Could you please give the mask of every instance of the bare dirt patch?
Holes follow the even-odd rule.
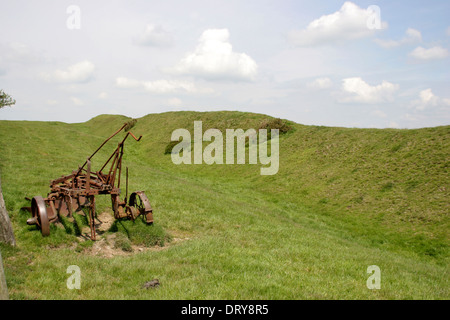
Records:
[[[94,256],[99,256],[107,258],[112,258],[116,256],[128,256],[147,251],[158,251],[166,249],[176,244],[191,239],[187,237],[175,237],[169,242],[162,246],[155,246],[149,247],[141,245],[135,245],[130,243],[126,250],[118,244],[121,239],[121,235],[117,233],[108,233],[115,220],[112,214],[104,211],[103,213],[99,214],[96,220],[96,224],[97,240],[93,242],[92,246],[87,247],[82,251],[85,253]],[[82,229],[82,233],[78,238],[79,242],[92,241],[90,238],[90,230],[88,226]]]

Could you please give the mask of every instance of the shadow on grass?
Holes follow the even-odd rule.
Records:
[[[114,233],[118,232],[124,234],[133,244],[138,245],[143,245],[148,247],[155,246],[164,246],[166,242],[170,242],[172,238],[161,226],[154,223],[150,225],[146,224],[143,220],[138,218],[134,221],[122,219],[119,219],[114,222],[108,231]]]

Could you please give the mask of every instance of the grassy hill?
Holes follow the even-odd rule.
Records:
[[[165,246],[112,257],[87,254],[96,244],[79,241],[79,236],[63,228],[53,227],[51,237],[42,238],[36,228],[25,225],[29,214],[19,210],[28,203],[23,198],[47,194],[49,181],[75,169],[110,135],[130,118],[122,116],[102,115],[80,124],[50,122],[0,121],[0,165],[4,197],[14,226],[18,247],[1,246],[11,299],[350,299],[446,299],[450,298],[448,279],[450,126],[409,130],[387,129],[358,129],[306,126],[287,121],[292,130],[280,136],[280,164],[278,173],[271,176],[260,176],[261,164],[209,165],[174,165],[165,150],[174,129],[185,128],[192,132],[194,120],[203,120],[203,129],[258,128],[271,118],[265,115],[239,112],[169,112],[148,115],[138,120],[132,132],[143,137],[141,142],[126,141],[124,164],[130,168],[130,190],[145,190],[154,208],[155,225],[147,228],[126,223],[132,243],[142,233],[167,233]],[[82,271],[82,290],[68,290],[66,268],[75,263]],[[381,271],[381,290],[369,290],[365,284],[369,276],[366,271],[369,265],[378,265]],[[117,144],[118,136],[93,158],[93,166],[102,165]],[[162,285],[156,290],[142,290],[141,284],[157,277]],[[111,212],[109,199],[98,197],[97,212]]]

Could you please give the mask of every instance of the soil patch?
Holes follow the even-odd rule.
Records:
[[[86,246],[83,250],[84,253],[95,256],[99,256],[107,258],[111,258],[117,256],[128,256],[147,251],[158,251],[166,249],[176,244],[191,239],[187,237],[173,237],[171,241],[166,243],[162,246],[159,245],[150,247],[142,245],[137,245],[130,243],[125,247],[121,244],[123,240],[123,234],[116,232],[112,233],[108,232],[115,221],[115,218],[109,212],[103,212],[97,216],[95,227],[97,234],[97,240],[92,242],[92,246]],[[77,238],[81,243],[87,241],[92,241],[90,238],[90,227],[83,227],[81,235]]]

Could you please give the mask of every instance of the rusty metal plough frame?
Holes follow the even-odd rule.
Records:
[[[129,135],[135,140],[140,142],[142,135],[138,138],[129,130],[126,135],[99,171],[92,171],[91,162],[92,157],[112,138],[128,126],[126,122],[122,127],[102,143],[98,149],[88,158],[83,165],[69,175],[63,176],[50,182],[50,191],[46,198],[37,195],[31,199],[31,207],[28,208],[33,217],[27,220],[27,224],[36,225],[41,230],[42,236],[48,236],[50,232],[50,223],[58,221],[60,214],[71,218],[73,213],[80,211],[84,208],[89,208],[89,223],[92,241],[96,239],[95,224],[95,195],[111,195],[112,207],[115,219],[127,218],[133,220],[143,215],[147,224],[153,224],[152,208],[148,199],[143,191],[132,192],[128,201],[128,168],[126,168],[126,194],[124,200],[120,199],[120,189],[122,166],[122,159],[124,152],[124,144]]]

